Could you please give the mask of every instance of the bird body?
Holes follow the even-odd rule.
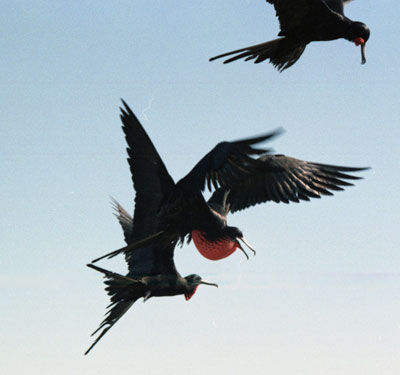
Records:
[[[173,258],[173,247],[164,247],[156,241],[153,241],[151,245],[137,249],[134,253],[131,258],[127,257],[130,261],[128,274],[125,276],[109,271],[92,264],[86,265],[95,270],[104,274],[107,293],[110,297],[111,302],[105,318],[98,328],[92,333],[92,337],[101,330],[102,331],[85,353],[86,356],[93,348],[108,331],[129,309],[138,299],[143,298],[144,302],[153,297],[165,297],[183,295],[187,301],[194,295],[199,285],[204,284],[204,285],[219,286],[204,280],[198,275],[193,274],[183,277],[176,270]],[[133,234],[134,230],[133,220],[127,212],[114,200],[114,207],[117,213],[116,215],[124,231],[125,238],[129,238]]]
[[[107,293],[111,301],[105,318],[93,335],[102,330],[85,354],[89,352],[108,331],[140,297],[146,300],[153,297],[184,295],[186,300],[190,300],[200,284],[218,286],[203,280],[199,275],[180,276],[174,262],[174,250],[177,244],[192,240],[200,253],[208,259],[219,260],[229,256],[239,249],[248,257],[240,242],[255,253],[254,249],[248,244],[239,228],[227,224],[228,214],[268,201],[289,203],[329,195],[351,185],[347,180],[355,180],[359,178],[348,173],[361,171],[366,168],[352,168],[308,162],[278,154],[271,154],[269,149],[257,148],[253,146],[277,136],[282,131],[276,131],[256,137],[230,142],[221,142],[202,158],[188,174],[176,183],[172,179],[149,137],[128,105],[124,102],[121,118],[128,147],[128,160],[136,193],[133,219],[115,200],[114,206],[118,220],[123,230],[126,246],[96,259],[92,263],[124,253],[129,272],[124,276],[90,264],[87,266],[104,274]],[[206,186],[213,193],[207,202],[202,193]]]
[[[92,264],[88,264],[89,267],[103,273],[109,280],[107,283],[110,292],[117,292],[112,288],[121,288],[121,285],[127,284],[132,288],[126,289],[127,293],[135,294],[136,297],[148,299],[152,297],[161,297],[168,296],[185,295],[187,301],[192,296],[200,283],[206,284],[204,282],[196,283],[197,282],[202,281],[198,275],[191,275],[184,277],[174,274],[161,274],[138,277],[134,277],[124,276],[105,270]]]
[[[268,60],[281,72],[296,63],[309,43],[315,41],[329,41],[342,38],[354,42],[357,46],[361,44],[362,63],[366,63],[365,52],[365,45],[371,32],[364,23],[352,21],[344,15],[344,4],[349,1],[337,0],[266,0],[274,6],[280,23],[281,32],[277,35],[281,37],[274,40],[229,52],[210,58],[210,61],[229,56],[233,56],[223,62],[228,63],[244,58],[245,61],[252,60],[256,63]]]
[[[131,109],[124,103],[121,117],[128,144],[129,163],[136,192],[133,226],[141,229],[133,233],[123,220],[127,214],[120,219],[128,246],[121,248],[94,260],[95,262],[106,257],[110,258],[124,252],[129,265],[134,267],[137,275],[144,275],[137,263],[144,264],[146,258],[150,257],[147,249],[155,245],[156,251],[154,257],[164,257],[158,264],[155,274],[164,273],[169,269],[175,269],[173,262],[173,250],[177,244],[192,240],[201,254],[209,259],[216,260],[223,259],[239,249],[247,255],[242,246],[241,242],[255,252],[245,239],[241,230],[226,223],[228,214],[268,201],[289,203],[329,195],[351,185],[347,180],[355,180],[360,178],[347,173],[360,171],[366,168],[354,168],[307,162],[279,154],[270,154],[270,150],[252,147],[257,144],[270,139],[279,134],[279,130],[261,136],[230,142],[221,142],[202,158],[188,174],[176,183],[174,183],[150,139]],[[209,200],[205,201],[202,191],[207,187],[213,193]]]

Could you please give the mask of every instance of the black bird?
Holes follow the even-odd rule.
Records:
[[[344,5],[352,0],[266,0],[275,7],[281,30],[278,35],[280,38],[260,44],[239,49],[210,58],[210,61],[224,57],[234,55],[223,62],[228,63],[239,59],[252,60],[257,64],[268,59],[281,72],[296,63],[309,43],[315,41],[328,41],[343,38],[361,46],[362,64],[366,63],[365,50],[365,45],[370,35],[370,30],[364,23],[352,21],[344,15]]]
[[[147,134],[125,102],[121,117],[128,146],[129,163],[136,193],[133,225],[135,229],[134,234],[127,239],[129,245],[94,260],[93,263],[103,258],[115,256],[120,253],[125,252],[128,258],[148,245],[156,246],[157,250],[167,248],[172,257],[173,249],[177,243],[193,239],[195,245],[202,255],[213,260],[221,259],[231,254],[238,248],[244,252],[240,240],[254,251],[246,242],[240,229],[227,225],[227,216],[229,212],[235,212],[263,202],[271,201],[288,203],[313,198],[319,198],[323,195],[332,195],[331,191],[343,190],[343,186],[353,185],[345,180],[360,179],[347,173],[361,171],[367,168],[353,168],[308,162],[281,155],[272,155],[268,149],[261,149],[252,147],[279,134],[280,130],[256,137],[230,142],[221,142],[199,161],[189,173],[175,184]],[[215,190],[210,199],[206,203],[202,193],[207,185],[210,191]],[[262,155],[255,159],[252,155]]]
[[[86,265],[102,273],[108,279],[104,282],[107,286],[105,289],[110,297],[111,302],[105,318],[93,335],[102,330],[93,343],[84,354],[88,354],[91,350],[107,332],[128,310],[139,298],[143,297],[144,302],[152,297],[172,296],[184,294],[186,300],[191,299],[200,284],[219,286],[216,284],[207,282],[197,275],[193,274],[183,278],[177,271],[173,259],[175,245],[167,243],[163,244],[154,242],[149,245],[138,249],[128,254],[126,258],[129,270],[126,276],[111,272],[91,264]],[[142,235],[148,235],[146,229],[151,227],[151,221],[155,217],[144,215],[143,217],[135,212],[136,221],[114,200],[114,207],[117,213],[116,215],[123,229],[125,240],[128,244],[140,236],[139,230],[143,230]],[[136,204],[140,211],[140,194],[136,199]],[[138,215],[142,220],[139,224]]]

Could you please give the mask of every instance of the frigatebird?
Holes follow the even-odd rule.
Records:
[[[136,195],[133,225],[135,229],[128,241],[129,245],[91,261],[94,263],[101,259],[125,253],[128,258],[138,250],[151,244],[157,248],[168,248],[171,254],[176,244],[192,240],[201,254],[210,260],[218,260],[230,256],[238,247],[248,257],[240,242],[241,241],[255,253],[254,249],[248,244],[239,228],[227,225],[227,215],[260,203],[269,201],[289,203],[319,198],[323,195],[333,195],[332,191],[338,191],[353,184],[346,181],[360,179],[348,173],[361,171],[368,168],[355,168],[308,162],[278,154],[272,154],[270,149],[252,147],[283,132],[278,130],[256,137],[230,142],[221,142],[200,160],[188,174],[175,184],[158,153],[144,129],[128,105],[123,101],[124,106],[121,110],[121,119],[128,146],[129,163]],[[207,186],[213,193],[207,203],[202,193]]]
[[[200,284],[219,286],[216,284],[205,281],[199,275],[193,274],[183,277],[178,273],[173,259],[174,245],[166,243],[153,243],[138,249],[127,255],[126,259],[128,264],[129,273],[125,276],[109,271],[92,264],[86,265],[104,274],[106,287],[105,289],[110,297],[111,302],[105,318],[97,329],[93,332],[92,336],[101,330],[101,332],[85,353],[87,355],[99,341],[108,331],[129,309],[136,301],[142,297],[144,302],[153,297],[184,295],[187,301],[192,297]],[[114,206],[118,220],[122,227],[127,244],[138,236],[147,234],[146,228],[151,230],[153,217],[146,215],[141,216],[141,198],[140,193],[136,199],[136,205],[139,212],[135,211],[135,220],[114,200]],[[140,185],[140,178],[136,181]],[[138,218],[142,219],[139,224]]]
[[[244,58],[246,62],[253,59],[256,64],[268,59],[280,72],[295,64],[309,43],[315,41],[328,41],[342,38],[355,43],[356,46],[361,46],[362,64],[366,63],[365,45],[370,35],[370,30],[364,23],[352,21],[344,15],[344,5],[352,0],[266,0],[271,4],[273,4],[280,24],[279,38],[266,42],[232,51],[210,58],[210,61],[228,56],[232,56],[223,62],[228,63]]]

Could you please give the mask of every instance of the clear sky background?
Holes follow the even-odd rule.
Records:
[[[1,173],[0,272],[0,373],[5,375],[96,374],[182,374],[367,375],[400,373],[400,320],[399,85],[398,17],[400,6],[397,1],[357,0],[345,7],[348,17],[365,22],[372,31],[367,46],[367,65],[361,65],[360,49],[345,40],[310,44],[297,64],[280,75],[270,64],[208,62],[208,58],[223,52],[273,39],[279,30],[273,7],[262,0],[200,1],[179,0],[91,1],[13,1],[4,2],[0,16],[0,169]],[[218,142],[256,135],[282,126],[287,132],[271,144],[277,152],[311,161],[343,165],[372,167],[356,185],[331,197],[290,205],[268,203],[231,216],[228,223],[239,227],[259,253],[248,261],[239,252],[220,262],[211,262],[201,257],[192,245],[176,249],[176,263],[183,276],[194,272],[221,285],[219,289],[202,286],[188,303],[182,296],[138,301],[86,358],[82,355],[93,340],[88,335],[98,326],[108,302],[100,275],[84,266],[89,260],[124,245],[122,233],[109,205],[111,195],[132,213],[134,197],[119,118],[120,97],[125,99],[137,114],[158,149],[171,175],[177,180]],[[126,268],[122,258],[101,263],[104,267],[123,274]]]

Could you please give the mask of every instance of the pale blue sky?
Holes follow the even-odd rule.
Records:
[[[269,64],[207,62],[210,56],[274,38],[279,30],[273,7],[261,0],[201,1],[176,0],[94,1],[14,1],[3,4],[0,16],[0,112],[1,194],[0,323],[0,372],[7,375],[32,374],[206,374],[343,375],[400,374],[400,311],[399,158],[399,104],[398,1],[356,0],[346,7],[348,17],[365,22],[372,31],[367,46],[367,65],[361,66],[360,50],[346,40],[311,44],[295,66],[280,74]],[[195,273],[220,284],[220,289],[200,287],[189,303],[182,296],[138,302],[86,358],[82,355],[91,342],[89,334],[97,327],[108,303],[100,275],[85,267],[89,260],[123,245],[123,237],[110,205],[110,195],[132,212],[133,192],[119,118],[119,98],[125,98],[145,126],[174,178],[179,179],[219,141],[237,139],[284,127],[287,132],[271,144],[277,152],[311,161],[353,166],[372,166],[355,186],[334,196],[295,205],[267,204],[230,216],[229,224],[239,226],[258,253],[247,262],[240,252],[218,263],[201,258],[192,244],[176,251],[176,264],[183,275]],[[105,268],[125,273],[123,258],[101,263]]]

